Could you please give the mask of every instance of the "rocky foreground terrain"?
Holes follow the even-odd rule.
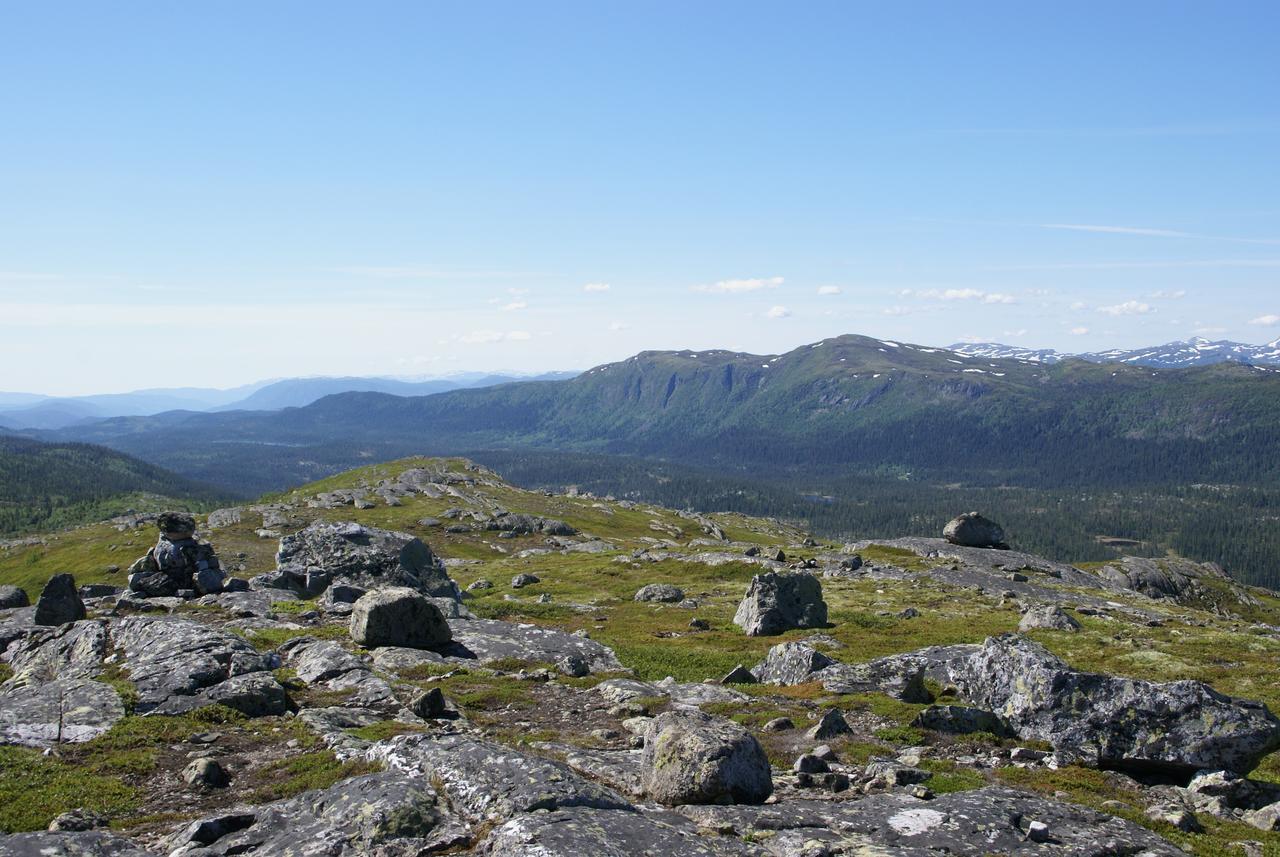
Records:
[[[150,518],[141,515],[0,547],[0,855],[336,855],[349,854],[618,855],[1261,855],[1280,854],[1280,691],[1280,598],[1236,584],[1217,567],[1166,558],[1073,567],[1009,549],[955,546],[938,537],[823,545],[779,521],[679,512],[606,498],[526,492],[463,460],[415,460],[368,467],[250,506],[211,513],[200,529],[232,576],[223,593],[144,599],[124,591],[124,571],[156,538]]]

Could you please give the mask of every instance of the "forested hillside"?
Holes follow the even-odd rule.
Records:
[[[0,535],[50,529],[109,517],[130,509],[157,508],[176,503],[197,508],[222,498],[225,494],[136,459],[102,447],[83,444],[48,444],[11,436],[0,436]]]

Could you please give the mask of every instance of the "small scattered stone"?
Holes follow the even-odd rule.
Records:
[[[514,576],[511,581],[511,587],[517,589],[540,582],[540,578],[530,573],[522,573]]]
[[[896,614],[898,619],[910,619],[920,617],[920,612],[914,607],[908,607]]]
[[[491,581],[485,578],[480,578],[475,581],[466,587],[466,590],[470,592],[492,589],[494,585]]]
[[[30,605],[29,597],[25,590],[19,587],[11,585],[4,585],[0,587],[0,609],[9,609],[26,607]]]
[[[808,738],[817,740],[833,738],[845,734],[849,734],[853,731],[839,710],[835,709],[828,709],[821,717],[816,725],[806,733]]]
[[[699,618],[694,618],[689,623],[689,628],[696,630],[710,630],[710,623],[703,619]]]
[[[587,660],[580,655],[574,654],[569,654],[558,660],[556,666],[558,671],[564,675],[571,677],[578,678],[587,676],[590,672],[590,665]]]
[[[826,761],[812,754],[803,754],[796,759],[792,767],[793,771],[797,773],[807,773],[812,774],[829,772],[829,766]]]
[[[77,808],[56,816],[49,824],[47,830],[54,832],[83,832],[107,827],[109,822],[106,817],[94,811],[83,808]]]
[[[719,681],[722,684],[754,684],[758,682],[756,676],[742,664],[739,664]]]
[[[220,733],[214,732],[205,732],[201,733],[195,733],[188,737],[187,742],[193,744],[206,745],[216,743],[222,737]]]
[[[1202,832],[1203,828],[1194,814],[1182,806],[1173,804],[1161,804],[1149,808],[1146,812],[1146,816],[1151,819],[1169,824],[1181,831],[1189,833]]]
[[[675,603],[683,601],[685,596],[683,591],[674,585],[662,583],[652,583],[642,587],[634,594],[634,601],[641,602]]]
[[[791,718],[783,716],[769,720],[762,727],[764,731],[773,732],[789,731],[795,729],[795,725]]]
[[[442,691],[438,686],[420,694],[413,699],[410,707],[415,715],[425,720],[438,719],[446,714],[446,700]]]
[[[1027,835],[1028,840],[1034,842],[1041,843],[1049,841],[1050,835],[1050,831],[1048,825],[1043,822],[1037,821],[1031,821],[1028,826]]]
[[[55,626],[82,620],[86,617],[85,607],[79,595],[73,575],[64,573],[52,576],[43,589],[36,603],[33,623],[38,625]]]
[[[219,762],[211,758],[198,758],[189,764],[184,770],[182,775],[183,779],[189,786],[197,787],[224,788],[230,784],[230,779],[226,771]]]

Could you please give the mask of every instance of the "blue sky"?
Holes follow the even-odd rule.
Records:
[[[220,386],[295,374],[440,374],[458,370],[583,368],[646,349],[722,347],[771,353],[847,331],[937,345],[970,338],[1081,351],[1202,336],[1260,342],[1280,337],[1279,7],[1272,3],[390,3],[50,3],[8,4],[0,29],[0,389],[75,393],[130,389],[173,380]]]

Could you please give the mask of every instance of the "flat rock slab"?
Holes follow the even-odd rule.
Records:
[[[326,789],[304,793],[294,798],[260,807],[237,809],[190,823],[166,842],[171,857],[186,855],[234,855],[250,853],[259,857],[329,857],[376,854],[388,857],[407,857],[442,849],[465,840],[463,828],[452,821],[429,784],[393,771],[351,778]]]
[[[18,679],[29,679],[33,681],[74,678],[91,678],[101,673],[103,660],[109,649],[108,633],[106,621],[88,620],[52,627],[37,626],[33,632],[14,642],[4,654]]]
[[[226,592],[202,597],[196,602],[201,605],[221,607],[237,617],[267,617],[274,614],[272,605],[277,602],[298,600],[296,594],[289,590],[279,589],[255,590],[239,592]]]
[[[383,762],[389,767],[436,784],[443,790],[455,812],[471,823],[506,820],[518,813],[582,806],[611,809],[628,809],[632,806],[617,793],[586,780],[561,763],[522,753],[503,746],[461,735],[402,735],[374,745],[369,752],[369,759]]]
[[[942,795],[929,802],[886,792],[851,801],[794,801],[760,809],[744,807],[681,807],[676,810],[703,827],[732,830],[740,837],[755,831],[775,831],[768,853],[797,853],[772,848],[811,839],[858,854],[930,855],[943,853],[959,857],[983,857],[988,854],[1007,853],[1085,857],[1185,857],[1185,853],[1148,829],[1116,817],[1073,804],[1057,802],[1014,789],[991,787]],[[1045,843],[1028,842],[1025,828],[1032,820],[1047,824],[1050,836]],[[784,836],[787,830],[799,835]]]
[[[0,857],[156,857],[153,853],[122,837],[102,831],[65,832],[38,832],[0,835]]]
[[[691,825],[659,820],[638,812],[633,812],[578,807],[517,816],[496,828],[478,848],[477,853],[491,857],[641,857],[726,857],[730,855],[761,855],[767,853],[757,848],[749,848],[734,840],[712,836],[702,837]]]
[[[374,674],[364,660],[335,642],[303,638],[289,642],[284,649],[287,660],[299,679],[309,684],[322,686],[332,690],[345,690],[350,692],[350,703],[356,706],[375,707],[398,706],[392,688],[385,681]]]
[[[258,653],[246,640],[226,632],[178,618],[140,616],[121,619],[112,624],[110,635],[115,648],[123,651],[130,676],[139,693],[136,713],[181,714],[215,702],[229,705],[251,716],[283,713],[288,703],[284,690],[267,671],[277,665],[278,659]]]
[[[58,741],[77,743],[87,741],[104,733],[125,716],[125,708],[116,690],[105,683],[83,678],[67,678],[50,681],[39,681],[25,685],[8,682],[0,686],[0,743],[12,743],[45,747]]]
[[[592,672],[622,670],[622,666],[611,649],[587,638],[534,625],[482,619],[452,619],[448,621],[454,637],[452,647],[440,649],[449,659],[462,662],[478,660],[482,662],[508,658],[523,660],[554,663],[567,655],[577,655],[586,661]]]

